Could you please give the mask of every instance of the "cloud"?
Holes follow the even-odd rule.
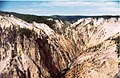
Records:
[[[104,7],[104,6],[111,6],[111,7],[114,7],[114,6],[119,6],[117,5],[117,2],[77,2],[76,0],[75,2],[64,2],[64,1],[59,1],[59,2],[58,1],[42,2],[41,4],[38,4],[39,6],[51,6],[51,7],[54,6],[54,7],[58,7],[58,6],[61,7],[64,6],[64,7],[74,7],[74,6],[95,6],[96,7],[96,6],[99,6],[99,7]],[[37,4],[36,5],[37,5]]]
[[[68,13],[75,14],[79,14],[81,13],[83,15],[87,14],[89,15],[102,14],[100,15],[109,14],[115,15],[119,14],[120,16],[120,13],[118,12],[120,9],[119,4],[120,6],[120,3],[114,2],[70,2],[58,1],[60,2],[56,1],[50,1],[46,2],[47,1],[43,2],[33,2],[32,5],[30,5],[31,8],[36,7],[47,7],[43,10],[33,8],[35,9],[29,9],[27,12],[28,14],[28,12],[31,13],[36,13],[34,14],[38,13],[36,14],[40,13],[44,13],[49,14],[47,13],[52,14],[63,14],[63,15]],[[57,12],[53,10],[49,11],[51,10],[48,8],[53,7],[54,7],[55,10],[57,10],[60,12]],[[68,10],[59,11],[61,9],[61,7],[67,8]],[[25,13],[26,13],[25,11],[21,11]],[[30,6],[25,5],[28,7]],[[68,11],[70,12],[67,12]]]
[[[39,15],[40,13],[44,13],[48,11],[46,10],[42,10],[38,9],[40,10],[36,9],[30,8],[29,9],[25,10],[27,9],[22,9],[12,10],[14,9],[4,10],[5,11],[14,12],[27,14],[34,14]]]
[[[98,9],[102,12],[103,11],[105,11],[110,14],[120,14],[119,11],[120,9],[119,8],[115,8],[113,7],[109,8],[105,7],[107,8],[102,8]]]
[[[39,2],[35,1],[35,3],[33,0],[32,4],[24,5],[21,6],[32,7],[66,7],[64,8],[69,7],[74,7],[72,8],[76,7],[74,8],[79,7],[89,7],[87,8],[92,7],[97,7],[95,8],[100,7],[119,7],[120,8],[119,6],[120,4],[119,2],[85,2],[73,1],[69,2],[71,1],[67,2],[69,1],[39,1],[41,2],[37,1]]]
[[[105,15],[110,14],[115,15],[119,14],[120,16],[120,12],[118,12],[120,9],[120,3],[116,2],[90,2],[71,1],[72,2],[68,1],[70,2],[66,1],[33,1],[29,2],[25,2],[23,6],[22,3],[19,4],[16,2],[19,7],[19,8],[12,7],[9,5],[11,8],[7,8],[8,11],[22,13],[32,14],[41,15],[65,15],[69,14],[67,15],[91,15],[100,14],[102,15],[107,14]]]
[[[33,0],[36,1],[80,1],[78,2],[82,1],[85,2],[83,1],[95,2],[103,2],[114,1],[118,1],[119,3],[119,0]],[[1,1],[34,1],[32,0],[0,0]]]
[[[80,6],[85,5],[89,5],[89,3],[87,2],[70,2],[58,1],[54,1],[50,2],[44,2],[40,5],[43,6],[49,6],[54,7],[52,6],[57,7],[64,7],[62,6],[67,7]]]
[[[89,15],[120,15],[120,8],[114,7],[109,7],[105,6],[107,7],[100,7],[95,10],[93,9],[89,9],[86,11],[83,12],[85,13],[89,13]]]

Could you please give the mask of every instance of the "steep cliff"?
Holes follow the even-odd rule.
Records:
[[[119,53],[120,44],[119,39],[120,41],[120,18],[117,17],[113,18],[84,18],[79,20],[72,24],[70,22],[66,21],[50,19],[47,20],[54,20],[54,24],[50,26],[48,26],[49,24],[33,22],[29,23],[13,16],[4,15],[0,15],[0,78],[110,78],[117,77],[118,75],[119,70],[118,66],[119,60],[120,51]]]

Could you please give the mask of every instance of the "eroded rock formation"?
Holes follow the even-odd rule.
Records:
[[[109,19],[101,18],[87,18],[81,19],[76,22],[72,24],[68,23],[67,24],[58,19],[54,25],[54,29],[50,28],[51,27],[43,23],[37,23],[35,22],[31,23],[27,23],[27,22],[13,16],[0,15],[0,78],[111,78],[115,77],[116,78],[118,75],[119,70],[118,66],[120,53],[120,41],[119,43],[120,37],[120,18],[107,18]],[[59,30],[60,32],[57,31]]]

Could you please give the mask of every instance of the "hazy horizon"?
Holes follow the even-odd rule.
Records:
[[[3,0],[5,1],[0,0],[0,9],[1,11],[14,12],[24,14],[29,14],[41,16],[50,16],[54,15],[71,16],[77,16],[75,15],[84,16],[93,16],[110,15],[120,15],[120,10],[119,12],[120,8],[120,2],[116,0],[100,0],[102,1],[86,0],[82,1],[78,0],[67,0],[67,1],[65,0],[61,1],[57,0],[57,1],[52,0],[50,1],[51,0],[45,1],[34,1],[30,0],[26,1],[20,0]]]
[[[29,15],[42,16],[120,16],[120,14],[118,15],[103,15],[105,14],[101,15],[102,14],[98,15],[63,15],[65,14],[61,15],[38,15],[34,14],[22,13],[16,12],[4,11],[0,10],[2,12],[14,13],[21,14]]]

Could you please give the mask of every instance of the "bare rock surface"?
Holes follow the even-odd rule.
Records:
[[[50,28],[47,24],[34,22],[33,23],[29,23],[21,19],[14,17],[15,16],[0,15],[0,78],[118,78],[120,77],[119,72],[119,65],[120,59],[119,61],[120,51],[120,18],[111,18],[107,19],[103,18],[84,18],[79,20],[72,24],[70,24],[70,23],[66,25],[63,21],[58,20],[54,20],[57,22],[52,26],[56,27],[54,29]],[[57,28],[60,32],[58,34]]]

